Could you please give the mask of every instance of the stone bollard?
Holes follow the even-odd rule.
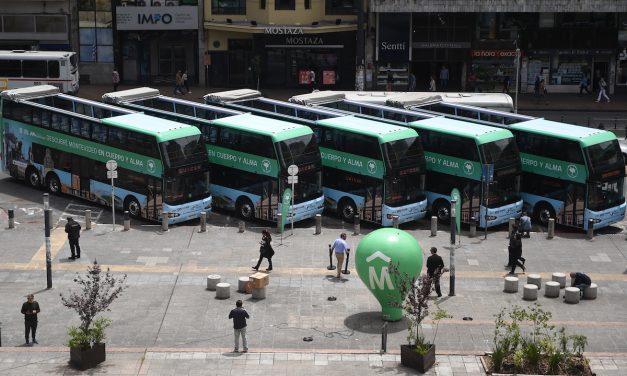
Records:
[[[470,225],[469,230],[470,230],[469,237],[471,237],[471,238],[476,236],[476,221],[475,217],[471,217],[470,221]]]
[[[559,297],[560,291],[560,283],[555,281],[547,281],[545,284],[545,297],[551,298],[555,298]]]
[[[438,225],[437,218],[436,216],[432,216],[431,219],[431,237],[433,237],[437,236],[437,229]]]
[[[251,279],[247,276],[243,277],[239,277],[238,280],[238,291],[244,293],[246,293],[246,288],[250,280]]]
[[[359,214],[355,214],[354,217],[354,231],[353,235],[359,235],[360,233],[360,216]]]
[[[513,230],[513,227],[515,224],[516,219],[514,218],[509,218],[508,225],[508,233],[507,238],[509,238]]]
[[[124,231],[129,231],[130,229],[130,215],[129,211],[124,211]]]
[[[548,225],[547,239],[551,239],[554,237],[555,227],[555,219],[553,218],[549,218]]]
[[[524,287],[523,294],[523,298],[524,300],[533,301],[537,300],[538,291],[538,287],[534,284],[525,284]]]
[[[206,232],[206,229],[207,213],[204,211],[200,213],[200,231],[201,233]]]
[[[8,212],[8,227],[9,229],[13,229],[15,226],[14,214],[14,210],[13,209],[9,209]]]
[[[216,299],[226,299],[230,298],[230,284],[228,283],[221,282],[216,285]]]
[[[315,217],[315,235],[317,235],[321,234],[321,226],[322,218],[321,214],[316,214]]]
[[[86,211],[85,209],[85,230],[91,230],[92,228],[92,223],[91,214],[92,214],[91,210],[87,209]]]
[[[539,290],[541,288],[542,280],[542,278],[540,274],[529,274],[527,277],[527,284],[533,284],[537,286]]]
[[[266,287],[261,287],[263,288],[253,288],[252,291],[252,298],[255,299],[261,300],[266,298]]]
[[[583,299],[590,300],[596,299],[597,295],[598,285],[592,282],[591,286],[584,288],[583,293]]]
[[[239,221],[238,224],[238,232],[240,233],[244,233],[245,231],[245,222],[243,221]]]
[[[169,213],[167,212],[163,212],[162,215],[162,230],[163,232],[167,232],[170,230],[168,229],[169,223],[168,224],[169,217]]]
[[[212,274],[207,276],[207,290],[212,290],[212,291],[216,290],[216,287],[219,282],[220,284],[221,278],[221,276],[216,274]]]
[[[505,285],[504,286],[504,292],[511,293],[516,293],[518,290],[518,283],[519,279],[517,277],[511,276],[506,276],[504,280]]]
[[[282,213],[278,212],[280,213],[277,213],[277,227],[276,232],[277,234],[281,234],[283,230],[281,225],[282,221]]]
[[[399,229],[399,216],[397,215],[393,215],[392,218],[392,222],[393,228]]]
[[[579,288],[575,287],[569,287],[565,288],[565,293],[564,298],[565,296],[565,302],[571,304],[578,304],[580,300],[580,292]]]
[[[552,281],[557,282],[559,283],[560,289],[565,288],[566,286],[566,273],[556,272],[552,274]]]
[[[589,239],[593,239],[594,235],[594,219],[590,219],[588,220],[587,237]]]

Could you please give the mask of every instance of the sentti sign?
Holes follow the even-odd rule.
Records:
[[[378,21],[379,25],[378,29],[377,50],[377,56],[379,62],[386,63],[390,62],[397,63],[409,61],[410,45],[410,14],[384,13],[380,13]]]
[[[198,30],[198,8],[195,6],[179,6],[157,7],[126,7],[120,6],[116,8],[116,24],[118,30]]]

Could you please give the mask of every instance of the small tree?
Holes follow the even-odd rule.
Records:
[[[110,323],[109,319],[104,318],[94,319],[98,314],[105,311],[110,311],[109,307],[112,302],[120,296],[127,286],[125,285],[126,275],[120,278],[116,278],[112,276],[109,269],[103,274],[99,264],[95,260],[92,266],[88,266],[86,275],[78,275],[74,280],[78,285],[80,289],[76,292],[72,292],[67,298],[60,294],[63,305],[74,310],[78,313],[81,323],[79,327],[69,327],[68,332],[71,338],[69,343],[70,347],[79,347],[86,348],[101,343],[105,338],[104,331]]]

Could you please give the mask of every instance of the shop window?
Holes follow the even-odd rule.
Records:
[[[295,0],[275,0],[275,10],[295,10]]]
[[[357,10],[357,5],[356,0],[325,0],[325,14],[329,15],[348,14],[355,14]]]
[[[237,15],[246,15],[246,0],[212,0],[211,3],[212,11],[211,9],[212,14]]]
[[[266,9],[266,0],[260,0],[260,9]]]
[[[304,8],[307,9],[311,9],[311,0],[304,0]]]

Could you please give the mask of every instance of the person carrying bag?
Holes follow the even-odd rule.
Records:
[[[271,245],[272,238],[268,230],[263,229],[262,232],[262,239],[260,243],[260,256],[257,264],[251,268],[257,271],[263,259],[267,257],[269,265],[266,271],[272,271],[272,258],[275,253]]]

